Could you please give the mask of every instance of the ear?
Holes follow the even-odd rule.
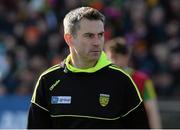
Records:
[[[68,33],[66,33],[65,35],[64,33],[64,38],[69,47],[72,46],[72,35]]]

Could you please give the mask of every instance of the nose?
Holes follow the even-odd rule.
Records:
[[[95,35],[93,39],[92,38],[93,45],[97,45],[96,46],[100,44],[100,37],[99,39],[98,35]]]

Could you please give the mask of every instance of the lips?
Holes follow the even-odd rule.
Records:
[[[102,51],[98,50],[92,50],[94,51],[90,51],[90,53],[100,53]]]
[[[93,52],[100,52],[100,50],[93,50],[95,51],[90,51]]]
[[[90,52],[101,52],[101,49],[97,48],[93,48],[95,49],[90,50]]]

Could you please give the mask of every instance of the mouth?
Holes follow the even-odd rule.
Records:
[[[92,50],[94,51],[90,51],[93,52],[100,52],[100,50]]]
[[[95,49],[90,50],[90,52],[101,52],[102,50],[97,48],[93,48]]]
[[[94,50],[89,52],[93,53],[100,53],[102,51],[98,50]]]

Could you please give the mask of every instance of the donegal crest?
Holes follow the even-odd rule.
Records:
[[[110,95],[106,94],[100,94],[99,101],[101,106],[104,107],[108,105],[110,97]]]

